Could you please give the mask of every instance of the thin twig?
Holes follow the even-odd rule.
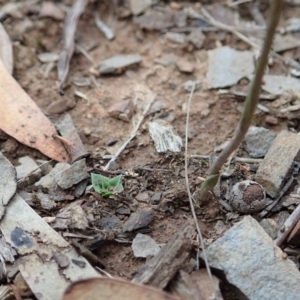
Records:
[[[218,291],[214,285],[214,284],[210,268],[208,262],[204,243],[203,238],[199,224],[197,218],[191,193],[189,186],[188,169],[188,133],[189,123],[190,107],[193,95],[195,88],[195,83],[193,83],[189,98],[188,97],[187,108],[186,122],[185,133],[185,178],[187,191],[190,205],[192,214],[196,227],[198,235],[198,237],[200,240],[203,253],[204,260],[206,265],[206,267],[210,280],[211,285],[214,292],[213,299],[215,299]]]
[[[123,144],[119,149],[113,156],[104,168],[105,171],[108,170],[112,162],[114,162],[129,143],[136,135],[139,129],[139,128],[148,112],[152,105],[155,100],[156,96],[155,94],[154,94],[146,107],[139,120],[137,124],[133,130],[129,137]]]
[[[278,232],[277,239],[276,237],[275,244],[278,246],[280,246],[287,236],[291,231],[299,220],[300,218],[300,204],[298,204],[298,205],[291,215],[288,218],[285,222],[281,227]]]
[[[198,202],[204,201],[208,191],[212,190],[218,181],[220,170],[230,156],[233,151],[235,151],[243,140],[251,124],[259,99],[260,92],[263,75],[268,62],[268,58],[276,28],[279,20],[281,9],[283,4],[283,0],[274,0],[272,4],[270,14],[269,12],[268,26],[260,58],[259,58],[254,78],[251,83],[251,86],[244,105],[244,109],[238,125],[237,126],[233,137],[227,146],[223,150],[213,164],[210,170],[209,175],[201,186],[200,190],[196,193]],[[203,10],[204,13],[208,14],[204,8]]]

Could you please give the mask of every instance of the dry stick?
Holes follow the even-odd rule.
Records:
[[[208,191],[212,189],[216,184],[218,180],[220,170],[233,151],[238,148],[238,147],[243,140],[251,124],[253,117],[259,98],[262,80],[266,66],[267,66],[268,58],[276,28],[278,23],[282,6],[284,1],[282,0],[274,0],[272,3],[271,10],[269,14],[268,26],[261,55],[258,62],[254,78],[251,84],[250,90],[247,96],[241,118],[237,127],[234,135],[229,144],[225,147],[212,166],[208,177],[202,185],[198,195],[200,201],[203,200]]]
[[[218,21],[214,19],[204,7],[202,7],[201,11],[203,15],[207,18],[208,23],[209,23],[214,26],[223,30],[230,32],[254,48],[259,49],[260,49],[260,45],[259,45],[253,41],[243,34],[239,32],[233,27]],[[285,58],[274,51],[270,50],[269,52],[276,58],[281,61],[294,68],[300,70],[300,64],[296,61],[293,59],[289,58]]]
[[[213,299],[215,299],[218,291],[214,285],[214,283],[211,272],[208,262],[204,244],[203,238],[199,224],[197,218],[193,202],[191,192],[189,187],[188,168],[188,131],[189,125],[190,107],[195,87],[195,83],[193,83],[189,98],[188,97],[187,108],[186,120],[185,133],[185,178],[187,191],[190,205],[192,214],[196,227],[198,235],[199,240],[200,239],[203,255],[210,281],[212,289],[214,292]]]
[[[300,203],[293,212],[288,218],[285,222],[281,227],[278,232],[277,239],[276,237],[275,244],[278,246],[282,245],[281,244],[294,227],[299,220],[300,218]]]
[[[111,163],[115,161],[121,153],[126,147],[129,143],[136,135],[138,131],[140,126],[148,112],[152,105],[155,100],[156,96],[157,95],[153,95],[153,96],[142,114],[137,124],[133,130],[130,136],[123,144],[119,149],[113,156],[104,168],[105,171],[109,169]]]

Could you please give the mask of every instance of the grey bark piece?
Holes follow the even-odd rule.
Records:
[[[66,189],[67,189],[78,183],[83,180],[89,177],[88,170],[85,159],[80,159],[82,160],[77,161],[74,163],[68,168],[60,172],[55,175],[55,181],[61,188]]]
[[[265,299],[279,300],[286,299],[299,299],[300,291],[300,273],[293,262],[285,258],[281,249],[275,246],[272,240],[258,223],[251,216],[246,216],[243,220],[235,224],[227,233],[212,244],[207,249],[207,257],[210,266],[223,271],[228,281],[239,289],[244,294],[245,298],[250,300]]]
[[[6,214],[0,223],[0,229],[7,242],[16,249],[18,255],[22,258],[22,262],[19,266],[20,271],[30,288],[38,299],[50,300],[57,299],[61,299],[63,292],[71,282],[81,279],[98,276],[97,272],[93,269],[86,259],[81,256],[56,232],[41,218],[35,212],[32,208],[28,206],[24,200],[17,194],[10,202],[7,208]],[[69,260],[76,259],[85,262],[85,268],[81,268],[72,262],[64,270],[59,270],[59,266],[53,257],[53,252],[58,252],[66,256]]]
[[[148,8],[152,5],[152,0],[130,0],[129,2],[130,6],[130,9],[133,14],[134,15],[138,15],[142,13]]]
[[[39,181],[34,184],[37,186],[41,186],[49,190],[55,189],[57,187],[57,183],[55,181],[55,175],[70,167],[71,166],[67,163],[57,163],[54,168],[50,171],[50,173],[42,177]]]
[[[5,208],[9,202],[16,192],[17,187],[16,172],[14,167],[13,166],[5,156],[0,152],[0,221],[3,216],[5,212]]]
[[[208,51],[209,62],[209,66],[207,76],[207,84],[210,89],[227,87],[235,84],[241,79],[250,75],[254,72],[254,60],[252,52],[248,51],[238,51],[226,46]]]
[[[263,82],[262,89],[274,95],[288,95],[292,93],[293,94],[300,94],[300,80],[296,78],[292,77],[288,77],[280,75],[265,75],[263,78]]]
[[[138,233],[136,237],[133,240],[132,245],[132,249],[135,257],[141,257],[145,258],[149,256],[154,256],[159,253],[161,249],[157,243],[150,237],[146,235]]]
[[[251,126],[248,131],[245,137],[246,146],[246,150],[249,154],[251,157],[256,158],[264,157],[268,151],[276,135],[271,131],[265,128],[261,127],[259,127]]]
[[[273,198],[274,198],[283,186],[285,181],[291,173],[293,166],[293,161],[299,161],[300,157],[300,133],[297,134],[283,130],[277,136],[274,140],[270,148],[263,161],[259,166],[256,176],[255,180],[263,186],[268,194]]]
[[[157,255],[147,261],[145,265],[141,267],[138,273],[131,282],[135,282],[148,284],[158,288],[162,289],[166,287],[168,283],[187,260],[189,258],[192,245],[192,240],[195,235],[195,231],[194,224],[192,220],[188,220],[176,233],[167,244],[161,250]]]
[[[148,123],[150,136],[154,141],[157,153],[164,153],[168,151],[175,152],[181,152],[182,144],[182,139],[177,135],[173,132],[173,130],[170,125],[160,120],[155,120],[157,121],[150,122]]]
[[[138,54],[132,54],[130,55],[117,55],[102,61],[98,66],[98,70],[100,74],[109,74],[114,73],[119,70],[127,67],[134,64],[140,63],[142,59],[140,55]]]

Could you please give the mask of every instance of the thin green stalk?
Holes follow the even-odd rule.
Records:
[[[268,22],[268,26],[261,55],[258,61],[254,78],[251,84],[250,90],[247,96],[241,118],[237,127],[234,135],[227,147],[225,147],[212,166],[210,170],[209,177],[204,181],[198,194],[198,197],[200,201],[205,197],[206,193],[214,187],[222,167],[233,151],[237,149],[240,144],[243,140],[251,124],[256,107],[258,103],[263,75],[268,62],[268,58],[276,28],[279,21],[280,15],[284,1],[282,0],[273,0],[269,14]],[[214,178],[213,183],[212,182],[211,178]]]

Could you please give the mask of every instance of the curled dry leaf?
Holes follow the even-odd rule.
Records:
[[[0,101],[1,105],[0,116],[0,129],[20,142],[28,146],[36,149],[45,155],[56,161],[68,161],[68,155],[64,147],[61,142],[53,138],[53,135],[57,134],[55,127],[50,121],[40,110],[36,104],[24,90],[20,86],[9,73],[0,59]]]
[[[13,70],[13,56],[12,45],[9,37],[5,29],[1,23],[0,24],[0,59],[2,60],[5,67],[9,73],[10,74],[12,74]]]
[[[77,0],[67,14],[64,26],[64,47],[59,56],[58,65],[58,70],[59,90],[60,94],[63,94],[63,85],[67,77],[69,71],[69,67],[70,61],[74,52],[75,44],[74,40],[78,21],[80,16],[83,12],[85,8],[89,1],[87,0]]]
[[[126,299],[137,300],[179,300],[179,298],[175,296],[165,293],[157,289],[147,286],[132,283],[117,279],[109,278],[89,278],[91,279],[82,280],[72,283],[65,292],[63,296],[62,300],[82,300],[86,299],[93,300],[104,300],[108,299],[113,300],[122,300]]]

